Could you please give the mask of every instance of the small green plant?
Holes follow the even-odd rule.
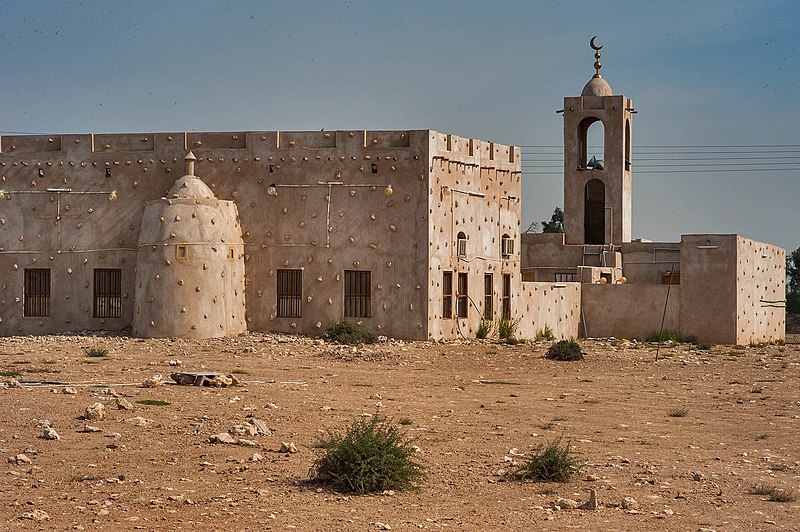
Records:
[[[6,377],[15,378],[20,376],[21,372],[14,370],[0,370],[0,377]]]
[[[310,474],[312,481],[316,482],[336,491],[360,494],[407,488],[412,487],[414,482],[424,476],[423,467],[412,459],[415,451],[406,438],[393,423],[381,416],[376,415],[369,418],[356,420],[344,434],[330,433],[327,439],[323,439],[318,445],[326,449],[325,454],[314,462]]]
[[[713,345],[714,344],[708,343],[701,343],[696,345],[699,350],[707,351],[709,351],[712,349]]]
[[[794,502],[797,498],[797,497],[794,491],[790,489],[785,489],[770,485],[757,485],[752,487],[749,491],[750,494],[757,495],[766,496],[770,502]]]
[[[145,405],[150,406],[167,406],[171,405],[171,403],[167,401],[162,400],[144,399],[146,400],[140,400],[136,401],[136,403]]]
[[[327,329],[324,335],[325,339],[342,344],[354,345],[361,344],[371,344],[377,342],[377,336],[374,332],[363,329],[355,324],[345,319],[344,318]]]
[[[515,335],[520,321],[520,319],[513,320],[509,318],[501,318],[499,322],[498,321],[497,331],[500,341],[509,344],[515,344],[519,342]]]
[[[674,408],[676,409],[671,409],[666,413],[670,417],[684,417],[688,414],[689,410],[685,408]]]
[[[654,331],[645,338],[645,342],[652,343],[662,343],[667,341],[671,341],[673,343],[682,343],[684,340],[678,332],[666,329],[662,332]]]
[[[515,473],[516,478],[523,480],[530,480],[538,482],[567,482],[580,468],[580,462],[572,451],[569,442],[562,445],[560,438],[545,446],[526,460]]]
[[[413,424],[413,420],[412,419],[407,417],[403,417],[398,420],[398,424],[401,425],[411,425]]]
[[[90,348],[83,354],[87,357],[93,358],[102,357],[106,357],[108,354],[108,350],[101,348]]]
[[[568,340],[563,340],[553,343],[548,349],[545,355],[546,359],[561,361],[573,361],[582,360],[584,356],[579,343],[572,339]]]
[[[481,339],[486,339],[491,332],[493,323],[489,320],[482,319],[478,328],[476,332],[476,338]]]
[[[554,340],[555,338],[552,328],[548,325],[545,325],[543,329],[537,331],[535,336],[535,340],[539,341],[543,340],[550,341]]]

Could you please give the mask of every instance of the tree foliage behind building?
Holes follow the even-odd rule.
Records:
[[[560,207],[556,207],[551,218],[550,222],[544,221],[541,222],[542,228],[543,233],[564,233],[564,212]]]
[[[800,314],[800,247],[787,255],[786,264],[786,274],[787,278],[786,289],[786,312],[789,314]]]

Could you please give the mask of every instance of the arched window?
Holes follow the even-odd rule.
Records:
[[[514,240],[506,233],[504,233],[501,238],[501,257],[505,258],[509,257],[514,254]]]
[[[604,127],[602,122],[599,118],[593,117],[586,117],[579,125],[578,137],[579,145],[579,159],[578,163],[580,169],[602,170],[605,157],[604,144]]]
[[[605,244],[605,186],[603,182],[598,179],[591,179],[586,183],[584,201],[585,206],[584,213],[584,244]]]
[[[459,232],[457,235],[456,248],[458,257],[462,257],[466,256],[466,244],[467,240],[466,236],[464,232]]]

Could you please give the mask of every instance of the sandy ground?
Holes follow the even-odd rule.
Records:
[[[509,346],[488,342],[449,344],[391,341],[355,348],[289,335],[254,334],[214,341],[146,340],[109,336],[0,337],[0,371],[19,372],[20,381],[46,381],[50,384],[0,390],[4,415],[0,424],[0,530],[647,530],[800,530],[800,502],[773,502],[747,492],[757,483],[800,491],[800,458],[797,446],[800,423],[800,346],[792,336],[785,346],[715,346],[707,352],[685,344],[661,349],[661,360],[655,363],[655,347],[623,341],[583,341],[587,357],[579,363],[554,362],[542,358],[548,343]],[[399,421],[418,447],[428,475],[416,491],[370,496],[347,496],[318,489],[304,482],[319,451],[314,445],[329,429],[342,430],[360,416],[378,411]],[[569,442],[585,464],[572,481],[562,484],[519,483],[502,476],[535,447],[560,437]],[[243,383],[231,388],[176,386],[140,387],[151,375],[202,369],[236,373]],[[252,440],[256,447],[209,443],[209,438],[251,418],[264,420],[273,435],[235,436]],[[591,487],[598,491],[598,510],[552,510],[559,496],[584,502]],[[97,422],[79,419],[88,405],[103,402],[107,415]],[[61,440],[42,439],[41,420],[48,420]],[[108,349],[108,357],[90,358],[84,355],[88,348]],[[117,409],[115,394],[132,403],[133,411]],[[281,442],[294,442],[299,453],[279,453]],[[168,401],[166,406],[141,405],[142,400]],[[623,509],[624,497],[635,498],[635,508]],[[88,423],[101,431],[82,432]]]

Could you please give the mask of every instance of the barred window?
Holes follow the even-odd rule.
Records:
[[[277,272],[277,317],[282,318],[297,318],[302,317],[302,269],[279,269]]]
[[[511,274],[503,274],[503,281],[502,304],[502,319],[511,319]]]
[[[484,320],[492,320],[493,314],[493,273],[485,273],[484,278]]]
[[[96,318],[120,318],[122,301],[121,290],[121,269],[94,269],[94,307],[93,316]]]
[[[47,317],[51,315],[50,292],[51,292],[50,279],[50,269],[24,269],[24,285],[23,296],[24,298],[23,311],[23,317]]]
[[[453,318],[453,271],[443,271],[443,279],[442,283],[443,295],[442,304],[443,302],[442,315],[443,318]]]
[[[344,300],[344,317],[367,318],[371,317],[371,271],[345,270]]]
[[[460,318],[466,318],[468,315],[468,277],[466,272],[462,272],[458,274],[457,307],[457,316]]]
[[[576,273],[562,272],[556,272],[554,275],[554,279],[556,283],[563,282],[576,282],[577,277]]]

